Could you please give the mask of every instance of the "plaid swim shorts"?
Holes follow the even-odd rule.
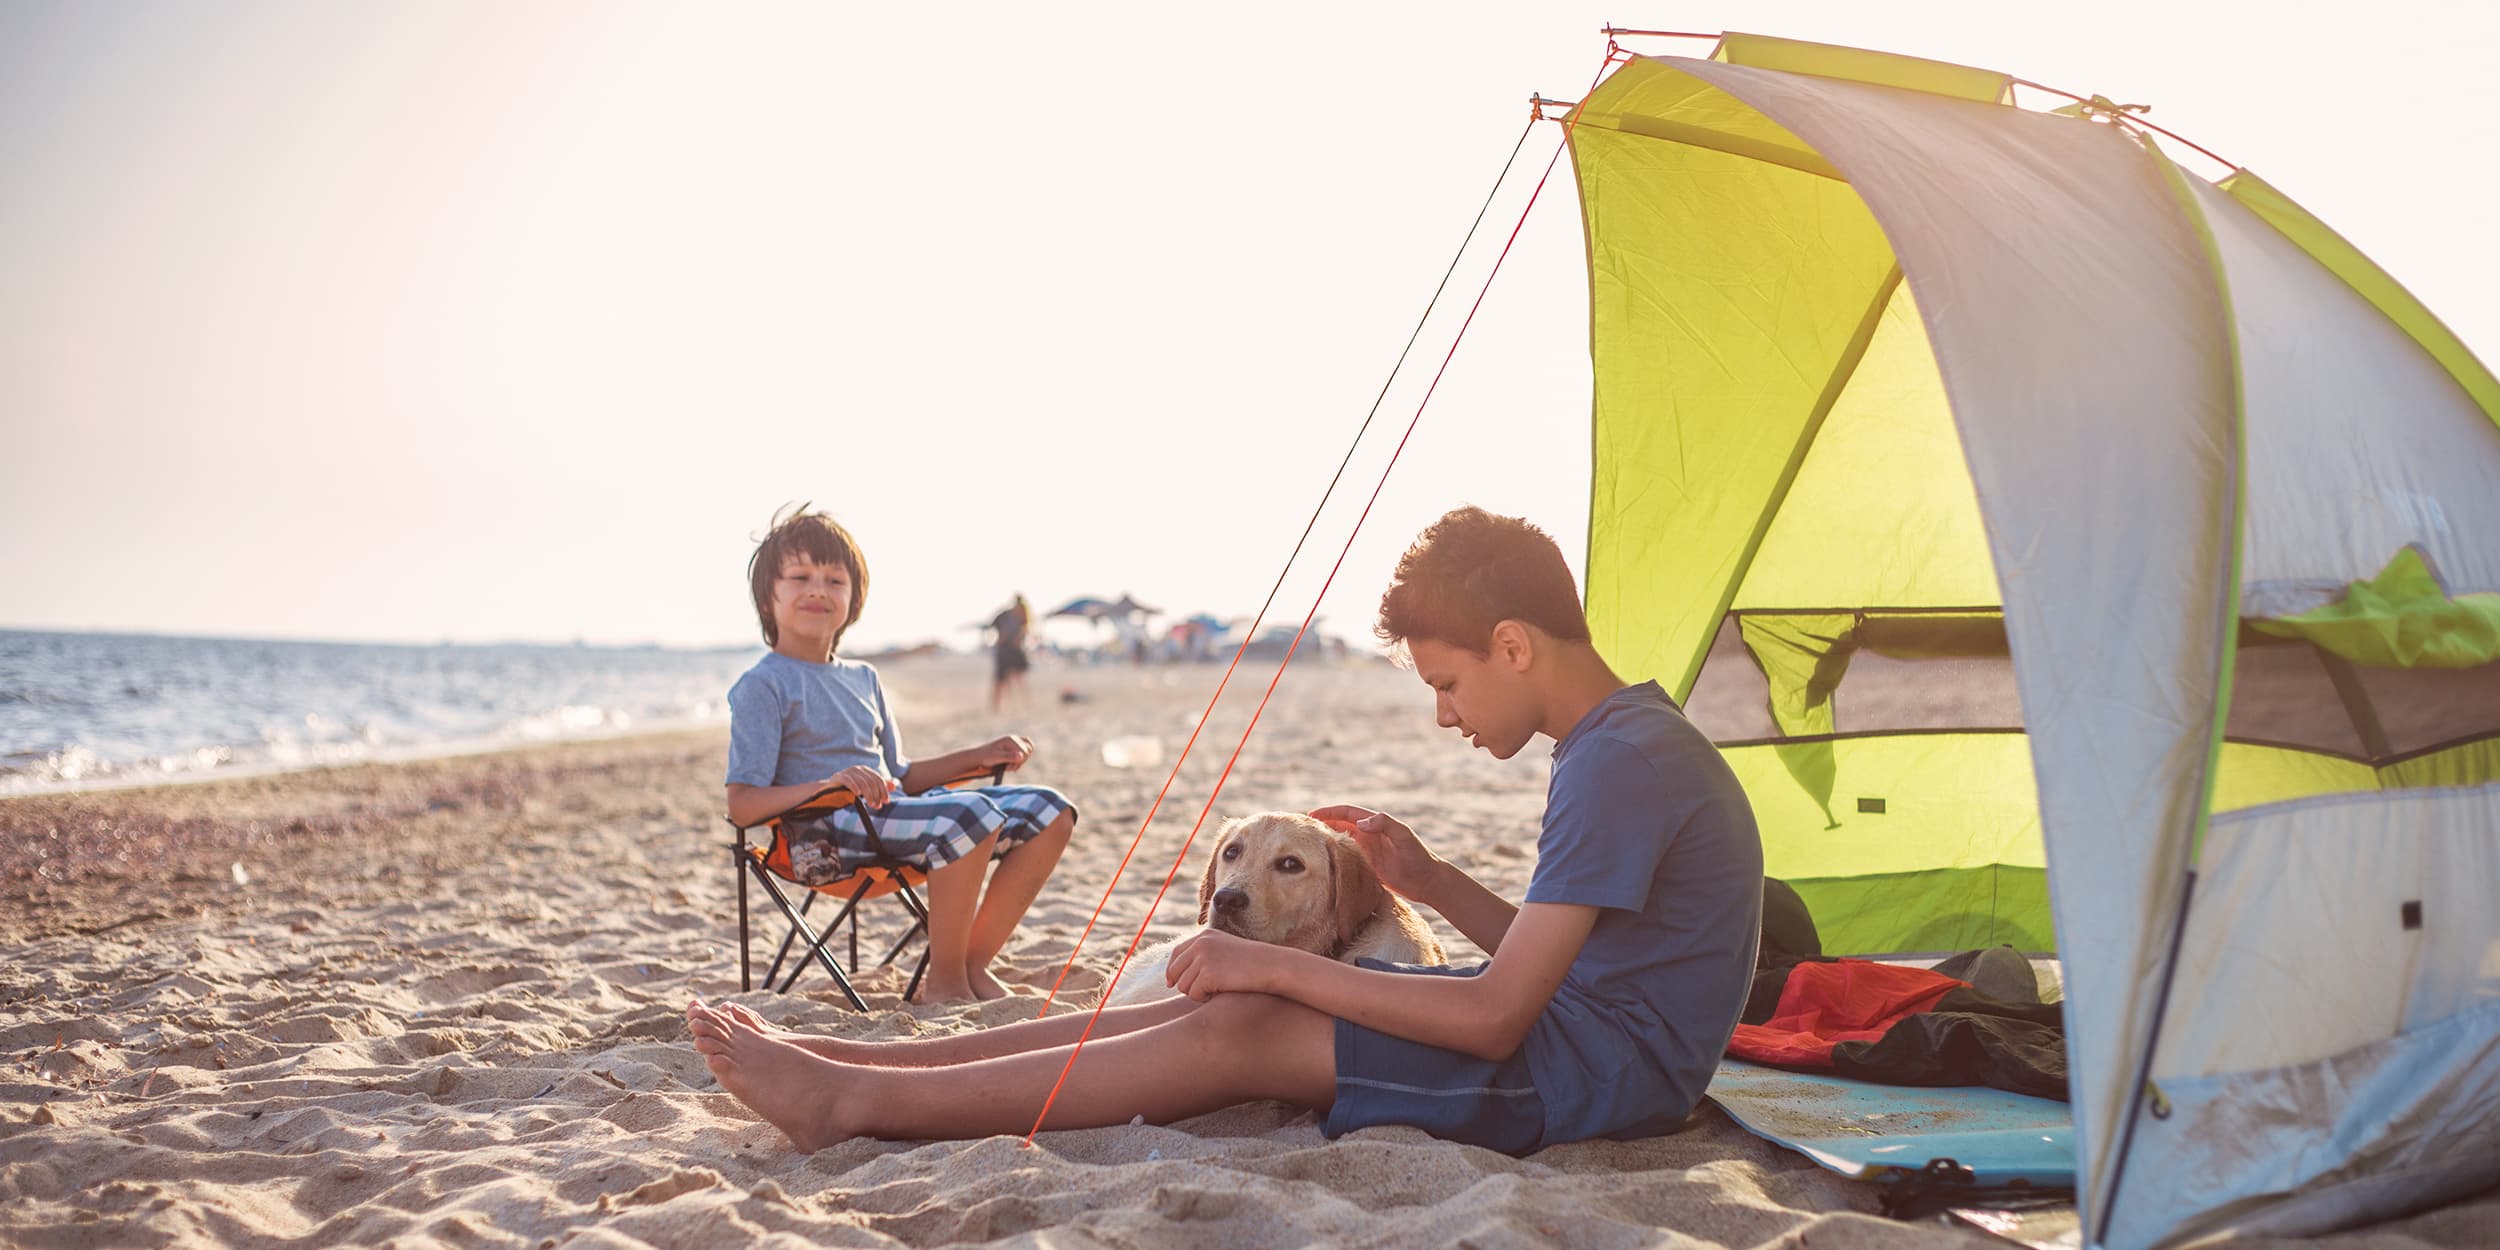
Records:
[[[784,824],[793,879],[805,885],[823,884],[869,863],[898,864],[931,872],[969,856],[983,839],[997,835],[993,859],[1034,838],[1063,813],[1074,813],[1075,805],[1057,790],[1043,786],[992,786],[965,790],[932,789],[917,796],[895,796],[884,809],[869,813],[876,832],[872,836],[851,807]]]

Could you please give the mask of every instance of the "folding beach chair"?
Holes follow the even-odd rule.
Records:
[[[810,885],[793,870],[791,841],[785,823],[850,808],[874,838],[875,817],[855,793],[846,787],[832,786],[752,826],[733,825],[732,847],[738,878],[741,989],[751,991],[749,878],[761,885],[791,925],[763,979],[767,989],[787,993],[812,958],[830,974],[856,1011],[867,1009],[841,965],[825,949],[837,931],[848,925],[850,974],[859,972],[859,913],[862,903],[893,896],[909,915],[910,923],[877,965],[889,967],[915,938],[926,937],[928,912],[919,891],[926,874],[916,866],[874,860],[852,865],[842,876]],[[821,932],[810,927],[806,914],[820,895],[840,901],[840,909]],[[953,788],[978,779],[994,785],[1004,779],[1004,765],[971,772],[940,784]],[[926,970],[928,955],[925,945],[905,992],[906,999],[916,992]],[[807,943],[787,975],[775,985],[794,943],[803,937]],[[794,906],[784,885],[802,892],[802,899]],[[755,830],[767,835],[761,845],[748,839]]]

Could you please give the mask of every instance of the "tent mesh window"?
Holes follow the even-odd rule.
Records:
[[[2324,752],[2380,768],[2500,735],[2500,662],[2467,669],[2397,668],[2353,663],[2303,641],[2281,639],[2246,631],[2241,638],[2233,699],[2225,729],[2228,740]]]
[[[1730,612],[1720,627],[1687,704],[1690,718],[1723,747],[1919,732],[2019,733],[2023,722],[2001,616],[1988,609],[1907,611]],[[2466,669],[2398,668],[2353,663],[2307,642],[2242,629],[2224,738],[2231,744],[2312,754],[2382,772],[2370,789],[2442,784],[2402,765],[2500,742],[2500,661]]]
[[[2001,612],[1974,609],[1735,611],[1724,617],[1687,701],[1687,714],[1719,745],[1744,782],[1764,831],[1769,870],[1798,886],[1834,953],[1933,953],[2004,942],[2029,951],[2053,950],[2031,762]],[[2500,662],[2467,669],[2404,669],[2353,663],[2303,642],[2242,629],[2212,806],[2218,812],[2323,794],[2474,784],[2500,777]]]

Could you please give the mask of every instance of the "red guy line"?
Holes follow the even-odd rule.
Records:
[[[1512,230],[1442,362],[1381,475],[1348,537],[1337,559],[1297,633],[1271,679],[1256,710],[1220,774],[1214,787],[1185,840],[1173,864],[1130,945],[1129,952],[1133,953],[1146,928],[1186,861],[1190,847],[1220,793],[1240,755],[1300,642],[1307,632],[1364,523],[1368,518],[1390,474],[1415,430],[1465,336],[1535,204],[1540,197],[1561,154],[1567,148],[1573,122],[1566,119],[1564,134]],[[1125,968],[1127,960],[1126,955],[1104,990],[1052,1088],[1044,1103],[1032,1129],[1028,1131],[1023,1144],[1029,1147],[1062,1089],[1086,1041],[1090,1039],[1105,1005]],[[1614,62],[1614,50],[1610,47],[1607,59],[1601,66],[1598,76],[1602,79],[1605,67]],[[1241,648],[1237,648],[1233,664],[1237,666],[1249,639],[1245,637]],[[1180,761],[1176,760],[1171,777],[1176,777],[1180,767]],[[1202,730],[1208,713],[1202,713],[1198,728]],[[1189,743],[1193,746],[1199,732],[1194,729]],[[1172,780],[1168,777],[1164,787],[1167,793]],[[1088,920],[1087,933],[1091,931],[1094,921]],[[1232,670],[1229,666],[1224,680],[1229,680]],[[1163,797],[1160,793],[1155,801],[1158,808]],[[1215,702],[1211,700],[1208,709],[1210,714]],[[1141,840],[1145,829],[1141,826],[1139,836]],[[1130,850],[1133,855],[1136,845],[1134,841]],[[1099,905],[1095,914],[1098,919],[1101,909]],[[1181,757],[1186,759],[1186,746]],[[1063,967],[1062,981],[1067,973]],[[1122,867],[1129,861],[1124,857]],[[1219,683],[1218,696],[1223,688]],[[1151,809],[1147,821],[1153,817]],[[1590,90],[1596,85],[1593,80]]]

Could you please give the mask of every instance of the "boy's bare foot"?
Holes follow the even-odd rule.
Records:
[[[857,1064],[876,1064],[875,1044],[792,1030],[773,1025],[744,1004],[726,1003],[715,1009],[756,1032],[776,1041],[795,1046],[829,1060]],[[691,1023],[693,1007],[688,1012]]]
[[[791,1138],[800,1150],[807,1153],[854,1137],[838,1116],[852,1073],[842,1066],[755,1030],[729,1014],[711,1008],[693,1007],[688,1013],[697,1051],[722,1087]]]
[[[980,1001],[981,997],[969,980],[960,978],[950,981],[941,981],[936,975],[930,975],[923,982],[917,995],[910,1000],[915,1005],[947,1005]]]
[[[1011,991],[984,968],[970,973],[968,979],[974,992],[979,999],[986,1001],[1008,997]]]

